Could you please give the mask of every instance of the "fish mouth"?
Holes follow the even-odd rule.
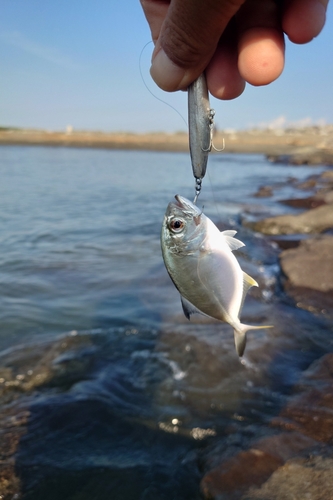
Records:
[[[176,203],[173,203],[180,208],[185,208],[183,202],[184,198],[177,194],[176,196],[175,194]]]
[[[177,194],[176,196],[175,194],[176,203],[172,203],[175,204],[173,205],[188,213],[190,213],[194,216],[200,215],[201,214],[201,210],[189,200]]]

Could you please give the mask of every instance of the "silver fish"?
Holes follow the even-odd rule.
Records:
[[[239,316],[247,291],[253,286],[258,286],[257,282],[242,270],[232,251],[244,246],[240,240],[234,238],[236,231],[230,230],[220,232],[213,222],[207,217],[190,201],[176,194],[176,202],[172,202],[168,205],[163,222],[161,236],[161,247],[166,268],[173,282],[180,293],[185,316],[189,319],[192,314],[198,312],[213,318],[229,323],[234,329],[234,333],[236,350],[239,356],[243,355],[246,343],[246,332],[253,329],[270,328],[270,326],[252,326],[241,323]]]

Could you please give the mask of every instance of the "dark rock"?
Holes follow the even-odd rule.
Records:
[[[27,424],[29,416],[28,404],[27,400],[19,403],[12,403],[8,405],[2,405],[0,412],[0,499],[10,500],[20,498],[21,482],[17,473],[15,457],[21,438],[27,431]]]
[[[303,198],[299,198],[280,200],[280,203],[295,208],[297,208],[312,209],[325,204],[325,202],[323,199],[319,199],[314,196],[309,196],[311,197]]]
[[[329,204],[333,204],[333,190],[329,187],[321,187],[314,195],[304,198],[296,198],[290,199],[280,200],[280,203],[295,208],[300,208],[309,209],[316,208],[322,205]]]
[[[318,382],[322,383],[321,384],[323,388],[326,384],[330,385],[333,380],[333,354],[329,353],[312,363],[310,367],[306,371],[304,375],[304,379],[305,379],[307,383]]]
[[[333,354],[329,353],[313,364],[305,373],[299,384],[301,392],[292,398],[289,403],[283,410],[278,418],[274,419],[272,424],[288,430],[296,430],[318,441],[326,443],[332,442],[333,436]]]
[[[289,235],[280,235],[272,236],[269,240],[277,244],[280,249],[285,250],[292,248],[297,248],[302,240],[303,240],[309,237],[307,235],[299,234],[293,234]]]
[[[301,432],[315,440],[327,443],[333,439],[333,389],[328,387],[326,394],[316,388],[310,389],[303,394],[294,398],[288,406],[283,411],[280,417],[274,420],[274,425],[278,425],[285,429]]]

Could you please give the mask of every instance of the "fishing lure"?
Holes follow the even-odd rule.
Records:
[[[194,200],[195,204],[201,190],[202,180],[205,175],[207,167],[208,155],[212,148],[218,151],[222,151],[215,148],[213,144],[213,136],[215,111],[210,107],[207,84],[205,75],[203,72],[188,88],[188,112],[189,134],[189,144],[192,167],[193,174],[195,178],[195,190],[196,194]]]

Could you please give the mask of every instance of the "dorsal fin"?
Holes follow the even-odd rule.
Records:
[[[229,236],[234,237],[235,235],[236,233],[237,235],[237,231],[233,230],[224,230],[226,231],[222,231],[220,232],[226,236]]]
[[[245,246],[245,244],[239,240],[233,237],[236,233],[236,231],[232,230],[227,230],[222,232],[221,233],[221,234],[225,239],[231,251],[233,251]]]

